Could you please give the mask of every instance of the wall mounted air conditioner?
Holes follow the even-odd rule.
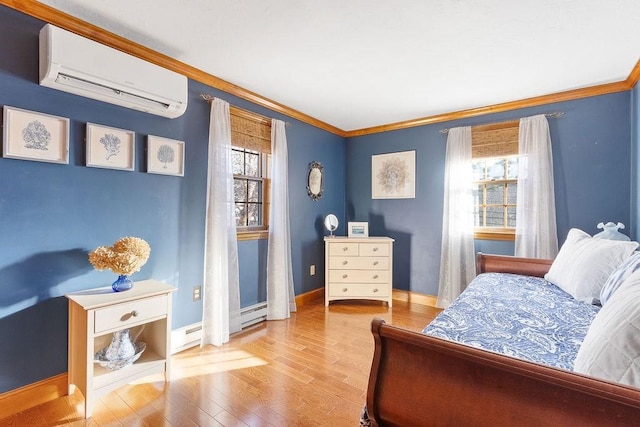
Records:
[[[86,97],[170,118],[180,117],[186,111],[188,95],[187,78],[182,75],[54,26],[47,24],[41,29],[39,41],[40,59],[40,84],[49,87]]]

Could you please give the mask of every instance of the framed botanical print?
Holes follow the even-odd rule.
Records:
[[[92,167],[116,169],[133,171],[135,163],[135,133],[131,131],[89,123],[87,123],[86,134],[86,166]]]
[[[147,172],[150,173],[180,176],[184,176],[184,142],[182,141],[149,135],[147,138]]]
[[[17,159],[67,164],[69,163],[69,119],[61,117],[5,106],[3,110],[3,146],[2,153],[3,157]]]

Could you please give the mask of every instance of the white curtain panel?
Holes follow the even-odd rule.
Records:
[[[515,256],[548,259],[554,259],[558,252],[552,152],[551,141],[547,119],[543,114],[531,117],[521,118],[519,128],[519,160],[517,192]]]
[[[290,312],[296,311],[291,255],[291,244],[289,210],[288,173],[288,162],[287,143],[284,122],[273,119],[271,133],[272,160],[271,165],[271,193],[269,234],[267,264],[267,320],[274,320],[290,318]]]
[[[228,342],[230,333],[241,331],[239,285],[239,276],[233,179],[229,103],[215,98],[212,103],[210,120],[206,211],[203,310],[203,328],[201,345],[212,344],[218,346]]]
[[[472,186],[473,181],[472,176],[471,127],[466,127],[449,129],[446,149],[443,221],[441,259],[438,297],[435,305],[441,308],[446,308],[465,289],[467,285],[475,276],[474,221],[474,210]]]

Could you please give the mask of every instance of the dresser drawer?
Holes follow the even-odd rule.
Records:
[[[359,243],[359,256],[389,256],[390,251],[389,250],[389,244],[383,243]]]
[[[350,243],[331,242],[329,245],[329,256],[336,256],[340,255],[347,256],[358,256],[358,243]]]
[[[168,294],[137,300],[111,306],[101,309],[95,310],[95,333],[98,334],[105,331],[122,329],[137,324],[142,323],[148,320],[161,317],[167,315],[168,301]]]
[[[385,297],[389,296],[389,286],[386,284],[379,285],[373,284],[335,284],[331,283],[329,287],[329,297]]]
[[[358,269],[381,270],[385,270],[389,269],[389,257],[364,257],[332,256],[329,260],[329,269]]]
[[[334,283],[389,283],[389,272],[384,270],[380,271],[352,270],[331,270],[329,273],[329,282]]]

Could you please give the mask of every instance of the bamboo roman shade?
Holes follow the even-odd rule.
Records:
[[[271,120],[263,116],[234,107],[230,107],[231,136],[231,141],[233,146],[239,147],[264,153],[271,153]]]
[[[472,127],[472,158],[498,157],[503,157],[518,154],[519,121],[516,120],[508,122]]]

